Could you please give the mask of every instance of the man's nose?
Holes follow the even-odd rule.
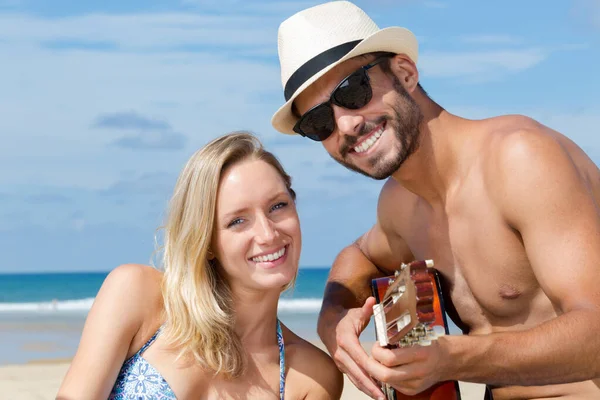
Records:
[[[364,123],[364,118],[358,111],[360,110],[352,110],[337,106],[338,105],[333,105],[334,114],[334,118],[338,129],[342,134],[346,135],[357,136],[361,131],[363,127]]]

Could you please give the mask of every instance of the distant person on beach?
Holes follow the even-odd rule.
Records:
[[[362,391],[376,398],[383,395],[375,381],[387,382],[405,394],[415,394],[443,380],[458,380],[488,384],[495,399],[600,399],[600,171],[588,156],[567,137],[525,116],[512,115],[472,121],[453,115],[432,100],[419,83],[417,38],[401,26],[381,29],[360,9],[347,1],[335,1],[306,9],[285,20],[279,28],[278,46],[285,103],[272,118],[273,127],[284,134],[298,134],[320,143],[341,165],[374,179],[387,179],[380,193],[375,226],[339,253],[329,275],[318,325],[318,333],[339,367]],[[370,295],[370,279],[392,274],[404,261],[432,259],[441,275],[450,316],[466,335],[444,336],[430,346],[385,349],[376,344],[369,358],[358,341],[369,320],[375,300]]]
[[[326,353],[292,333],[276,318],[280,293],[292,285],[296,277],[301,249],[301,232],[290,178],[273,154],[265,150],[254,135],[242,132],[226,135],[214,140],[193,155],[181,173],[174,190],[164,230],[163,272],[144,265],[121,265],[109,274],[98,294],[86,322],[79,347],[56,398],[66,400],[95,399],[285,399],[340,399],[343,385],[342,375]]]

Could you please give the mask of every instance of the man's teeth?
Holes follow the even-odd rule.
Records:
[[[265,262],[272,261],[276,260],[280,258],[285,254],[286,249],[285,247],[280,250],[274,253],[266,255],[254,257],[253,256],[252,261],[257,262]]]
[[[355,152],[360,153],[365,152],[370,149],[375,142],[380,138],[384,130],[384,129],[383,125],[379,130],[372,134],[370,138],[366,140],[359,145],[355,147],[354,148]]]

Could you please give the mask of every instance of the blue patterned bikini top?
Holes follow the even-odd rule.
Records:
[[[162,325],[158,330],[142,347],[138,352],[124,362],[108,400],[127,400],[131,399],[140,400],[177,400],[173,391],[169,385],[159,372],[149,363],[142,356],[144,352],[156,339],[162,330]],[[280,323],[277,319],[277,338],[279,349],[280,381],[279,391],[280,393],[280,400],[284,400],[285,382],[285,347]]]

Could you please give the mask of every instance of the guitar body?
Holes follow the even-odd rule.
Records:
[[[377,303],[374,307],[374,319],[377,339],[381,346],[391,348],[418,345],[427,346],[438,337],[449,333],[446,319],[438,273],[433,267],[433,261],[425,260],[402,265],[401,270],[394,276],[375,279],[371,282],[372,291]],[[382,389],[388,400],[461,400],[458,382],[454,381],[440,383],[423,392],[413,396],[404,395],[388,385],[383,384]]]

